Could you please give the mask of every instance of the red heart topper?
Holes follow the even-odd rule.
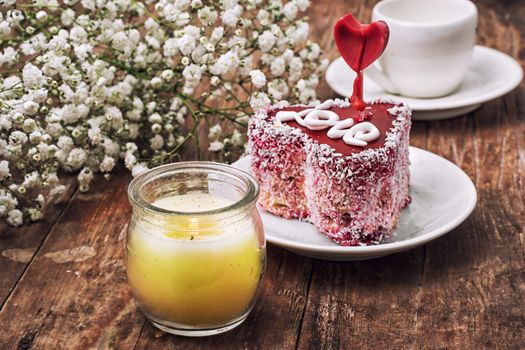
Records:
[[[336,44],[341,55],[348,65],[355,71],[363,70],[375,61],[384,51],[388,42],[389,36],[389,29],[387,25],[384,21],[380,21],[374,22],[368,25],[363,25],[354,18],[352,14],[347,14],[336,22],[334,29],[334,35]]]
[[[352,14],[347,14],[336,22],[334,29],[334,34],[335,42],[341,55],[345,61],[357,74],[354,84],[353,94],[350,99],[354,107],[359,110],[363,110],[365,106],[363,99],[363,86],[362,71],[376,60],[384,51],[388,42],[389,36],[389,29],[387,25],[384,21],[380,21],[374,22],[368,25],[363,25],[354,18]]]

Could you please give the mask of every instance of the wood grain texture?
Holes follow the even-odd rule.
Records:
[[[14,287],[40,247],[45,238],[49,232],[55,225],[61,214],[71,198],[76,189],[73,180],[68,178],[66,191],[60,195],[53,198],[47,205],[44,211],[44,218],[40,221],[29,225],[23,228],[16,228],[8,226],[4,220],[0,225],[0,265],[1,269],[0,288],[0,311]]]
[[[502,98],[488,103],[469,115],[446,121],[413,123],[411,144],[441,155],[462,167],[477,185],[479,198],[478,205],[471,217],[451,233],[414,250],[374,260],[351,263],[335,263],[311,260],[269,245],[267,270],[258,303],[246,322],[236,329],[223,335],[202,339],[190,339],[168,335],[154,329],[135,306],[125,279],[123,238],[130,211],[125,192],[129,177],[124,171],[108,181],[98,180],[98,191],[87,195],[74,193],[74,186],[49,209],[46,221],[20,229],[0,228],[0,306],[0,349],[39,349],[108,348],[131,349],[364,349],[462,349],[466,348],[525,349],[525,86],[523,82],[518,89]],[[478,43],[501,50],[519,59],[525,65],[525,4],[520,0],[476,0],[480,14]],[[334,1],[313,0],[309,11],[312,39],[318,42],[331,60],[337,56],[331,29],[335,20],[351,10],[362,21],[367,21],[375,1],[358,0]],[[323,99],[336,96],[323,81],[318,94]]]
[[[47,349],[76,349],[120,347],[129,348],[134,346],[145,318],[137,310],[127,285],[124,264],[124,238],[130,211],[126,195],[126,186],[130,176],[122,172],[109,181],[100,179],[94,184],[99,190],[95,193],[86,194],[76,193],[64,212],[58,224],[54,226],[17,285],[9,299],[0,312],[0,349],[24,348]]]

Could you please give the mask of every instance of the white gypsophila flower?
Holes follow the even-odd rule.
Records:
[[[19,57],[18,52],[11,47],[6,47],[2,53],[0,53],[0,66],[11,66],[15,64],[18,60]]]
[[[241,5],[236,5],[224,11],[221,15],[222,22],[227,26],[231,27],[235,27],[237,24],[242,14],[243,9]]]
[[[31,89],[32,88],[36,86],[38,86],[42,84],[44,79],[42,71],[37,67],[31,63],[27,63],[24,67],[22,71],[22,78],[25,86]]]
[[[210,143],[208,150],[212,152],[216,152],[220,151],[224,149],[224,145],[222,142],[218,141],[214,141]]]
[[[216,20],[218,16],[218,12],[214,11],[212,7],[206,6],[198,10],[198,17],[202,24],[208,26],[208,25],[212,25]]]
[[[48,90],[44,88],[39,88],[41,89],[31,90],[29,93],[29,98],[36,103],[40,104],[41,103],[45,102],[48,96]]]
[[[298,7],[300,11],[304,11],[308,8],[310,4],[310,0],[294,0],[295,3]]]
[[[175,75],[175,74],[172,69],[167,69],[161,72],[161,78],[166,81],[170,81]]]
[[[190,55],[195,48],[196,46],[196,38],[193,36],[186,34],[181,37],[181,38],[177,39],[176,44],[178,48],[182,54],[187,56]]]
[[[266,82],[266,78],[263,72],[262,71],[257,69],[258,70],[253,70],[248,74],[250,75],[252,84],[257,88],[261,88],[265,86]]]
[[[86,151],[80,148],[73,148],[68,154],[66,160],[66,165],[67,165],[73,169],[78,169],[83,166],[85,162],[87,159],[87,155]]]
[[[37,171],[34,172],[30,173],[25,175],[24,181],[21,185],[25,188],[31,188],[38,187],[40,183],[40,177]]]
[[[163,50],[164,56],[168,57],[172,57],[176,55],[179,51],[178,43],[178,39],[174,38],[169,38],[171,39],[166,40],[163,46]]]
[[[37,12],[35,16],[36,19],[41,22],[45,22],[45,21],[48,17],[48,16],[47,12],[41,10]]]
[[[293,45],[298,45],[306,41],[308,34],[309,28],[308,23],[302,21],[298,23],[297,23],[295,27],[289,27],[286,31],[286,36],[290,41]]]
[[[271,102],[270,98],[265,93],[261,92],[256,92],[251,96],[250,101],[250,105],[252,109],[256,111],[264,107],[268,106]]]
[[[84,62],[92,52],[93,48],[91,44],[83,43],[85,44],[78,45],[74,47],[74,51],[77,58],[82,62]]]
[[[68,136],[64,135],[63,135],[58,138],[57,145],[59,148],[63,150],[67,153],[68,152],[74,147],[74,143],[72,138]]]
[[[268,83],[268,92],[275,100],[279,100],[283,98],[289,93],[289,89],[288,86],[285,81],[281,80],[274,80]]]
[[[93,172],[88,168],[86,167],[81,170],[77,176],[77,179],[79,183],[79,189],[81,192],[85,192],[89,191],[90,185],[94,177]]]
[[[202,77],[202,74],[203,70],[201,67],[194,64],[190,64],[192,65],[189,65],[184,69],[182,74],[185,80],[185,82],[191,86],[193,86],[197,85],[200,81]]]
[[[10,176],[9,162],[7,160],[4,160],[0,161],[0,180],[3,180],[9,176]]]
[[[28,115],[33,115],[37,113],[39,108],[39,104],[33,101],[26,101],[23,103],[23,107],[24,113],[26,113]]]
[[[27,212],[29,216],[29,220],[32,221],[36,221],[40,220],[43,216],[43,214],[41,210],[36,208],[29,208]]]
[[[7,214],[7,220],[8,224],[9,224],[16,227],[22,225],[23,221],[23,214],[20,210],[16,209],[11,209]]]
[[[149,139],[151,149],[156,150],[157,150],[161,149],[164,145],[164,141],[163,137],[159,135],[156,135]]]
[[[70,31],[69,37],[73,43],[80,44],[86,42],[88,35],[86,31],[82,27],[78,26],[74,26]]]
[[[285,72],[286,66],[285,60],[281,57],[276,57],[271,64],[271,71],[273,76],[278,77],[282,75]]]
[[[112,157],[105,155],[103,160],[102,161],[99,166],[100,171],[103,172],[110,172],[114,168],[116,164],[116,160]]]
[[[211,141],[215,141],[218,140],[222,133],[222,127],[218,124],[211,127],[210,127],[209,131],[208,136]]]
[[[140,163],[134,165],[131,170],[133,178],[139,175],[148,170],[148,168],[144,163]]]
[[[9,140],[11,144],[17,145],[26,143],[28,141],[28,137],[27,136],[24,132],[16,130],[17,131],[13,131],[9,136]]]
[[[29,139],[31,143],[36,144],[40,143],[42,140],[42,135],[41,131],[37,130],[34,131],[30,133],[32,134],[29,135]]]
[[[216,27],[212,32],[211,36],[210,34],[209,42],[212,44],[216,44],[223,38],[224,34],[224,28],[222,27]]]
[[[9,115],[0,115],[0,130],[4,129],[5,130],[10,130],[12,127],[12,123],[11,119]]]
[[[153,77],[150,82],[151,86],[155,89],[157,89],[161,87],[163,83],[163,81],[162,79],[158,77]]]
[[[272,32],[270,31],[264,31],[258,38],[258,45],[262,52],[266,52],[270,51],[275,44],[276,42],[276,38]]]
[[[19,77],[15,76],[11,76],[9,77],[4,79],[3,84],[4,91],[5,90],[10,90],[20,85],[22,81]]]
[[[229,51],[224,54],[220,56],[218,60],[215,63],[210,69],[210,73],[217,75],[222,75],[239,66],[240,61],[238,56],[236,52],[232,51]]]
[[[124,158],[124,162],[127,169],[131,170],[133,167],[137,162],[136,156],[129,152],[127,152]]]
[[[283,13],[286,17],[290,21],[296,18],[299,9],[296,3],[294,2],[289,2],[283,6]]]
[[[234,145],[239,147],[244,145],[245,140],[243,134],[241,134],[236,128],[233,133],[231,137],[231,140]]]

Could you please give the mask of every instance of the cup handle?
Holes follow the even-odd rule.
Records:
[[[378,62],[375,62],[374,64],[365,69],[365,75],[383,88],[389,93],[398,94],[399,90],[395,85],[385,74],[382,70]]]

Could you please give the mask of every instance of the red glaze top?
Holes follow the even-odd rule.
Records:
[[[360,152],[367,149],[376,149],[384,146],[387,131],[391,129],[396,116],[390,114],[387,110],[395,105],[384,103],[379,104],[366,104],[364,112],[361,112],[350,106],[345,108],[335,107],[328,109],[339,115],[341,121],[352,117],[358,123],[359,113],[371,113],[365,120],[373,124],[378,128],[380,135],[375,141],[369,142],[367,146],[363,147],[352,146],[345,143],[342,138],[332,139],[327,136],[328,128],[321,130],[311,130],[305,127],[300,126],[296,121],[289,121],[284,123],[300,129],[312,139],[320,143],[327,144],[345,156]],[[269,117],[274,117],[278,111],[300,111],[308,108],[306,107],[291,106],[281,109],[273,110],[268,113]]]

